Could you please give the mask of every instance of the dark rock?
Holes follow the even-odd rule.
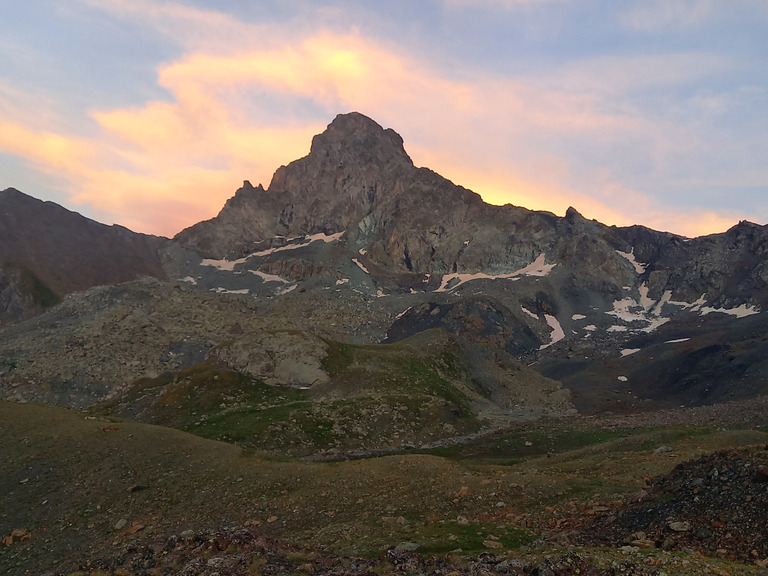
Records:
[[[764,465],[758,465],[756,469],[755,473],[753,477],[753,481],[759,483],[763,483],[768,482],[768,466]]]

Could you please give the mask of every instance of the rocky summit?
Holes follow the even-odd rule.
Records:
[[[277,169],[268,188],[246,181],[216,216],[166,239],[103,225],[10,188],[0,193],[0,394],[6,415],[28,403],[86,411],[88,426],[70,424],[65,412],[25,413],[24,421],[55,422],[63,428],[35,454],[23,452],[32,437],[20,422],[5,460],[22,467],[5,488],[14,493],[60,480],[53,467],[81,477],[90,488],[66,494],[78,503],[93,537],[139,537],[151,521],[156,539],[120,553],[128,573],[140,573],[142,558],[191,574],[215,573],[196,553],[215,559],[210,542],[221,538],[248,551],[234,573],[279,573],[278,564],[313,573],[349,570],[352,563],[378,571],[412,563],[415,569],[565,574],[567,562],[593,572],[606,569],[605,559],[563,553],[548,564],[540,558],[434,562],[416,554],[427,533],[495,551],[546,533],[544,542],[631,543],[633,536],[661,549],[670,523],[648,511],[648,526],[629,500],[610,506],[610,523],[590,524],[590,511],[612,492],[639,488],[616,469],[600,468],[584,450],[644,454],[625,466],[643,478],[640,461],[661,475],[678,455],[652,452],[660,443],[695,437],[717,449],[750,445],[743,435],[733,446],[709,435],[739,423],[751,429],[749,440],[762,441],[768,360],[765,312],[768,302],[768,228],[744,221],[722,234],[687,238],[638,226],[621,228],[586,219],[573,207],[563,215],[484,203],[479,195],[411,162],[401,136],[357,112],[338,116],[312,143],[309,155]],[[159,472],[136,473],[165,488],[146,497],[142,478],[131,478],[128,493],[160,510],[157,517],[128,522],[133,509],[114,500],[109,506],[127,518],[102,517],[88,495],[112,489],[71,464],[49,456],[61,436],[89,451],[92,430],[106,435],[128,426],[133,438],[150,438],[154,430],[173,430],[173,445],[208,470],[200,455],[216,451],[200,439],[223,441],[269,460],[270,482],[241,473],[281,505],[278,513],[251,489],[247,507],[215,515],[196,500],[193,530],[182,537],[157,528],[165,521],[182,528],[186,518],[176,504],[190,495]],[[399,461],[419,472],[469,459],[477,466],[529,466],[530,459],[547,459],[529,470],[541,499],[526,494],[515,513],[506,508],[525,484],[512,468],[494,469],[506,480],[471,479],[455,487],[454,468],[418,489],[434,496],[433,510],[409,508],[407,514],[372,485],[354,487],[356,505],[366,512],[356,520],[347,518],[340,503],[321,522],[298,511],[328,491],[320,480],[293,502],[291,481],[322,461],[352,460],[372,469],[400,454],[416,459]],[[345,554],[388,550],[383,540],[301,562],[309,547],[354,539],[359,519],[374,516],[378,534],[409,540],[391,543],[390,560],[364,561]],[[9,558],[32,558],[34,533],[52,529],[31,506],[12,509],[27,522],[0,512]],[[671,536],[704,555],[710,543],[726,551],[721,558],[760,562],[765,554],[764,537],[751,549],[739,532],[739,547],[729,547],[727,538]],[[579,480],[592,466],[613,479],[596,492]],[[561,496],[575,500],[533,520],[535,507]],[[265,540],[267,533],[295,542],[301,526],[307,539],[301,547]],[[690,470],[710,489],[708,461]],[[591,500],[589,505],[569,495],[569,477]],[[765,463],[760,455],[739,463],[750,474]],[[113,462],[113,468],[131,476],[144,465]],[[121,568],[113,556],[97,565],[116,574]],[[674,481],[681,503],[687,498],[685,477]],[[699,527],[681,507],[673,518]],[[713,430],[692,430],[704,413]],[[655,574],[653,567],[634,564],[637,574]],[[757,484],[744,498],[761,501]],[[241,488],[215,494],[239,499]],[[164,457],[152,447],[155,471]],[[550,532],[578,526],[579,535]],[[538,468],[549,469],[552,481],[539,478]],[[282,550],[260,565],[265,550]],[[581,468],[566,463],[577,452]]]

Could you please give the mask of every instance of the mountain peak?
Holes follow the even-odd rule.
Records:
[[[320,156],[337,157],[342,162],[349,156],[359,156],[362,152],[367,156],[374,156],[379,159],[398,158],[412,164],[411,160],[405,150],[402,137],[391,129],[385,129],[369,117],[357,112],[352,112],[345,114],[340,114],[330,123],[325,131],[312,139],[310,156]]]

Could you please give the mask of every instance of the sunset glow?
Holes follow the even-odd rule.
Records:
[[[214,216],[245,179],[267,186],[275,169],[308,153],[312,136],[322,131],[336,114],[355,110],[400,133],[413,160],[478,193],[493,205],[509,203],[563,215],[568,206],[609,225],[639,224],[691,236],[723,231],[741,219],[768,222],[768,142],[765,137],[768,80],[760,69],[768,42],[757,31],[768,22],[768,13],[760,2],[740,1],[726,15],[714,3],[662,2],[599,3],[591,8],[580,2],[431,0],[421,3],[394,2],[390,11],[338,0],[318,9],[311,2],[263,3],[257,8],[218,8],[218,3],[145,0],[138,2],[72,0],[64,5],[43,0],[18,8],[0,25],[5,35],[0,54],[10,65],[0,75],[0,188],[14,187],[39,198],[50,199],[106,223],[116,222],[142,232],[171,235],[198,221]],[[742,37],[741,51],[714,50],[706,37],[713,34]],[[33,16],[43,10],[49,17],[44,23]],[[35,43],[43,34],[54,39],[49,43]]]

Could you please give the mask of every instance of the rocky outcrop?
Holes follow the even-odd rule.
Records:
[[[217,217],[184,230],[175,239],[192,246],[206,256],[220,258],[228,254],[242,256],[278,236],[298,236],[324,232],[330,234],[345,231],[349,242],[357,250],[366,250],[370,262],[394,271],[421,273],[435,273],[491,271],[509,272],[528,263],[554,242],[556,218],[552,215],[509,206],[499,208],[485,204],[479,195],[454,184],[428,169],[415,167],[406,153],[400,136],[358,113],[337,116],[324,133],[315,137],[309,155],[277,170],[268,189],[251,186],[248,181],[225,206]]]
[[[322,362],[327,354],[327,345],[323,340],[310,334],[294,331],[272,330],[246,334],[227,341],[211,349],[207,356],[209,360],[233,370],[250,375],[268,384],[306,387],[329,382],[329,377],[322,367]]]
[[[16,323],[40,314],[60,301],[59,296],[52,291],[30,271],[25,267],[7,266],[0,266],[0,317],[0,325]]]
[[[325,133],[314,137],[309,155],[277,170],[268,189],[261,186],[254,187],[247,181],[227,203],[217,217],[184,230],[176,236],[177,240],[196,247],[205,256],[220,257],[232,253],[242,255],[252,250],[254,245],[277,236],[296,236],[321,232],[333,233],[353,228],[368,214],[379,196],[390,196],[402,176],[414,170],[411,160],[404,151],[402,139],[393,130],[384,130],[376,123],[359,113],[338,116]]]

